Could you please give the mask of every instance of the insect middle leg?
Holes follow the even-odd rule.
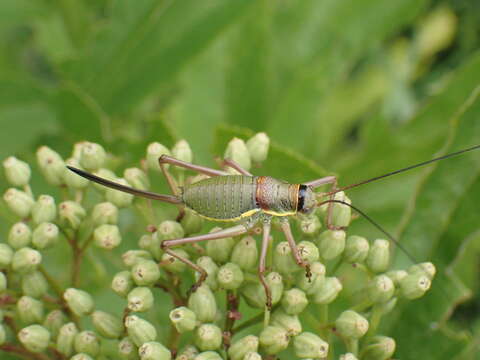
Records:
[[[263,221],[263,235],[262,242],[261,251],[258,268],[258,274],[260,281],[264,288],[266,297],[266,305],[269,310],[272,308],[272,300],[271,291],[267,283],[265,278],[266,266],[266,259],[268,247],[270,239],[271,221],[271,217],[265,217]]]
[[[306,275],[310,280],[312,275],[310,271],[310,265],[305,261],[301,258],[300,253],[293,236],[289,222],[287,218],[282,218],[280,222],[282,230],[284,234],[291,249],[294,259],[297,264],[305,269]]]
[[[229,167],[230,167],[238,171],[240,174],[248,176],[253,176],[251,173],[241,167],[238,163],[231,159],[226,158],[226,159],[223,160],[223,165]]]

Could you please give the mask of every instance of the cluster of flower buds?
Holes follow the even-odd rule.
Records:
[[[259,281],[257,270],[259,263],[259,238],[257,228],[245,235],[179,246],[166,251],[160,244],[165,241],[219,230],[188,209],[182,209],[178,216],[169,210],[161,212],[167,205],[133,198],[131,194],[94,184],[68,170],[66,165],[81,169],[115,182],[142,190],[149,190],[153,179],[160,183],[159,156],[166,154],[189,163],[194,156],[188,143],[182,139],[170,149],[159,143],[150,144],[139,167],[127,168],[120,178],[108,166],[110,157],[99,143],[82,142],[75,145],[71,157],[65,160],[52,149],[42,145],[37,152],[38,167],[47,183],[60,189],[62,197],[46,194],[35,195],[30,185],[31,176],[36,174],[27,163],[14,157],[7,158],[3,163],[5,178],[12,187],[4,191],[4,202],[10,214],[11,224],[4,242],[0,242],[0,350],[30,358],[52,358],[82,360],[110,358],[152,360],[213,360],[220,359],[243,360],[273,359],[276,354],[284,352],[288,358],[318,359],[327,357],[334,341],[342,344],[334,347],[341,359],[389,359],[395,351],[395,340],[375,333],[381,316],[392,310],[399,299],[411,300],[421,297],[429,288],[436,269],[431,263],[416,264],[405,270],[390,270],[391,252],[389,241],[381,239],[370,241],[363,237],[332,229],[346,229],[351,221],[351,208],[341,203],[324,204],[313,213],[298,218],[296,230],[298,256],[308,267],[308,274],[298,265],[289,243],[274,231],[264,284]],[[224,157],[233,160],[246,170],[266,160],[270,141],[265,133],[258,133],[246,141],[234,137],[228,144]],[[99,296],[80,280],[88,270],[83,262],[87,251],[95,255],[96,259],[116,257],[120,244],[127,249],[118,255],[117,269]],[[58,265],[48,252],[63,248],[72,265],[69,278],[50,274]],[[166,165],[176,185],[181,186],[198,180],[194,173]],[[135,235],[130,228],[127,232],[120,212],[126,212],[130,225],[135,214],[143,219],[146,231]],[[100,309],[106,292],[110,290],[112,298],[120,297],[120,306],[113,306],[106,311]],[[344,293],[351,273],[357,278],[353,296]],[[207,277],[199,287],[192,287],[202,277],[198,269],[205,270]],[[314,319],[316,331],[304,329],[305,322]],[[335,199],[351,203],[343,192],[335,193]],[[273,308],[266,307],[267,297],[264,285],[268,287]],[[330,306],[338,316],[333,322],[327,318]],[[347,302],[351,307],[342,310]]]

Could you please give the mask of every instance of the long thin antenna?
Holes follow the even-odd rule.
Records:
[[[147,191],[137,189],[116,183],[111,181],[97,176],[74,167],[68,166],[67,167],[69,170],[89,180],[95,182],[104,186],[108,187],[137,196],[138,196],[155,200],[158,200],[174,204],[179,204],[183,202],[175,196],[169,195],[159,194]]]
[[[427,165],[434,162],[442,160],[462,154],[466,152],[472,151],[480,148],[480,144],[472,147],[455,152],[439,157],[410,166],[375,177],[353,184],[342,187],[333,191],[327,193],[322,195],[330,195],[365,184],[378,180],[400,173],[419,167]]]

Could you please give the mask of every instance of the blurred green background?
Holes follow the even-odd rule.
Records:
[[[170,147],[177,139],[187,139],[193,148],[196,162],[210,166],[232,136],[246,137],[257,131],[267,131],[274,144],[264,167],[254,172],[300,182],[331,173],[338,174],[342,186],[446,153],[480,143],[480,3],[476,0],[429,1],[425,0],[262,0],[4,0],[0,2],[0,158],[13,154],[34,164],[34,151],[44,143],[67,157],[74,143],[84,139],[101,143],[116,157],[118,169],[130,166],[143,156],[148,142],[159,141]],[[474,359],[480,338],[478,283],[480,236],[478,224],[480,189],[480,151],[349,191],[353,203],[399,237],[406,248],[419,260],[432,260],[441,271],[430,295],[399,310],[384,328],[398,340],[398,359]],[[374,238],[382,235],[361,218],[353,224],[354,231]],[[9,220],[1,221],[2,239],[6,236]],[[50,191],[39,179],[35,192]],[[408,264],[401,254],[397,260],[399,265]],[[2,176],[1,190],[7,187]],[[3,206],[0,215],[7,217]]]

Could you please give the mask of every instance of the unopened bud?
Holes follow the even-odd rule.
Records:
[[[74,348],[77,353],[84,353],[93,357],[95,357],[99,354],[100,350],[100,342],[97,336],[94,332],[90,331],[82,331],[75,336],[74,343]]]
[[[244,141],[238,138],[233,138],[228,144],[224,154],[224,158],[232,160],[239,164],[242,168],[248,171],[251,167],[251,157],[247,147]],[[236,170],[228,168],[228,172],[237,174]]]
[[[407,271],[403,270],[391,270],[393,271],[389,271],[385,274],[393,281],[395,287],[399,287],[400,283],[401,280],[408,275]]]
[[[139,354],[142,360],[171,360],[171,352],[163,345],[157,342],[147,342],[142,345],[139,349]]]
[[[3,345],[6,341],[6,332],[5,328],[1,323],[0,326],[0,345]]]
[[[358,360],[358,358],[352,353],[348,353],[344,354],[340,355],[340,356],[339,360]]]
[[[247,353],[251,352],[255,352],[258,350],[259,342],[258,336],[248,335],[236,341],[229,347],[228,351],[228,355],[231,360],[243,360]]]
[[[12,248],[17,249],[28,246],[31,240],[31,235],[32,233],[29,226],[22,222],[18,222],[13,225],[10,230],[8,236],[8,242]]]
[[[64,201],[58,205],[59,211],[59,218],[62,223],[74,229],[78,229],[81,223],[84,219],[86,215],[86,211],[79,203],[72,201]]]
[[[2,243],[0,243],[0,269],[4,269],[8,267],[11,263],[13,258],[14,252],[10,246],[6,244]]]
[[[304,291],[296,288],[292,288],[292,289],[285,291],[282,298],[281,303],[282,307],[286,314],[293,315],[297,315],[301,313],[305,308],[308,304],[308,300]]]
[[[85,353],[78,353],[71,357],[69,360],[94,360],[91,356]]]
[[[118,344],[118,352],[121,358],[121,359],[130,360],[138,360],[139,358],[138,351],[137,347],[129,337],[124,337]]]
[[[37,200],[33,205],[31,212],[33,221],[37,224],[48,222],[52,222],[55,220],[57,212],[54,198],[49,195],[40,195]]]
[[[100,335],[106,338],[111,339],[115,339],[121,336],[123,332],[123,325],[122,321],[118,317],[106,312],[100,311],[94,311],[92,314],[92,322],[95,329]]]
[[[42,223],[36,227],[33,233],[32,240],[32,245],[37,249],[41,250],[50,248],[56,244],[59,236],[59,231],[58,226],[52,223],[46,222]]]
[[[166,220],[161,223],[158,226],[157,230],[156,235],[160,241],[169,240],[180,238],[184,237],[184,231],[180,223],[170,220]]]
[[[402,296],[410,300],[418,298],[422,296],[429,290],[431,283],[430,279],[425,274],[421,272],[410,274],[403,278],[400,282],[400,292]]]
[[[242,360],[262,360],[262,356],[257,352],[248,352],[243,358]]]
[[[393,295],[395,288],[393,281],[386,275],[378,275],[373,278],[370,282],[368,286],[368,296],[371,301],[375,303],[383,303],[389,300]]]
[[[110,250],[120,245],[121,241],[121,237],[120,232],[117,225],[104,224],[99,226],[95,229],[93,234],[94,242],[96,246],[103,249]]]
[[[353,263],[359,263],[363,262],[367,258],[369,250],[369,245],[368,240],[360,236],[352,235],[347,238],[344,253],[344,258],[346,262]]]
[[[296,270],[301,270],[296,264],[292,252],[290,245],[287,241],[283,241],[278,243],[275,249],[273,259],[274,269],[280,273],[285,275],[286,274],[290,274]]]
[[[313,242],[307,241],[301,241],[297,246],[298,251],[301,258],[308,263],[312,263],[318,261],[320,256],[319,255],[319,251],[317,247]]]
[[[270,354],[275,354],[285,350],[288,346],[290,338],[287,331],[284,328],[276,326],[266,326],[261,332],[259,336],[259,342],[265,353]]]
[[[41,262],[42,258],[41,254],[37,251],[28,247],[24,247],[16,251],[13,255],[11,264],[13,271],[23,274],[36,270],[38,266]]]
[[[148,251],[152,245],[153,239],[153,238],[152,234],[148,233],[141,236],[138,242],[138,245],[141,249],[146,250]]]
[[[201,231],[204,223],[203,219],[190,209],[185,209],[185,213],[183,217],[180,222],[184,230],[186,235],[189,235],[197,233]]]
[[[7,288],[7,279],[4,273],[2,272],[0,272],[0,293],[3,293]]]
[[[325,266],[319,262],[314,262],[310,264],[311,279],[307,277],[304,272],[297,275],[296,280],[296,284],[301,290],[305,291],[307,295],[311,295],[317,292],[318,287],[324,282],[326,270]]]
[[[70,356],[73,352],[73,348],[74,340],[77,334],[78,334],[78,330],[76,326],[73,322],[71,322],[64,325],[60,328],[59,333],[57,338],[56,347],[58,351],[62,354],[66,356]]]
[[[383,336],[375,336],[364,349],[361,357],[362,359],[377,360],[383,360],[390,359],[394,353],[396,347],[395,340],[389,337]]]
[[[138,168],[129,168],[124,171],[124,177],[127,182],[134,188],[142,190],[148,190],[150,187],[150,182],[145,172],[142,170]]]
[[[211,324],[202,324],[196,329],[194,337],[194,342],[197,347],[202,351],[215,350],[221,347],[222,341],[222,331],[217,325]]]
[[[114,181],[114,183],[117,179],[117,178],[116,174],[112,171],[108,169],[105,168],[101,168],[96,171],[93,172],[93,174],[99,177],[103,178],[107,180]],[[94,182],[94,183],[91,184],[98,190],[102,193],[105,193],[107,189],[105,186]]]
[[[161,258],[162,264],[163,262],[163,267],[168,271],[175,273],[179,273],[183,272],[186,268],[186,264],[175,257],[167,253],[164,253]],[[170,251],[181,257],[187,259],[189,259],[189,255],[185,250],[181,249],[175,249]]]
[[[106,153],[102,146],[96,143],[84,142],[81,147],[81,152],[80,156],[79,161],[82,167],[89,171],[93,171],[97,170],[102,167],[106,159]]]
[[[346,227],[350,224],[351,218],[351,208],[347,205],[339,203],[333,203],[332,206],[333,210],[332,211],[331,224],[337,227]],[[351,200],[347,197],[343,191],[334,194],[334,199],[338,201],[342,201],[348,204],[351,204]]]
[[[279,326],[287,330],[288,335],[293,337],[301,333],[302,329],[301,323],[297,315],[290,315],[285,313],[283,309],[279,308],[280,309],[275,310],[272,316],[270,324],[273,326]]]
[[[191,331],[195,328],[197,321],[196,315],[193,311],[186,307],[182,306],[175,309],[170,312],[169,317],[172,323],[180,334],[186,332]]]
[[[319,285],[316,289],[316,291],[313,297],[313,302],[319,304],[328,304],[332,302],[336,298],[343,287],[340,281],[335,277],[326,277]]]
[[[42,352],[49,346],[50,337],[50,333],[47,329],[39,325],[35,324],[26,327],[19,331],[18,338],[24,347],[28,350],[35,353]]]
[[[115,225],[118,221],[118,208],[113,204],[109,202],[103,202],[95,205],[92,212],[92,218],[94,225],[98,226],[105,224],[110,224]]]
[[[43,319],[44,315],[44,307],[42,302],[31,297],[27,296],[22,296],[17,302],[16,310],[18,315],[22,322],[28,324],[37,323],[41,323]]]
[[[368,330],[369,326],[368,321],[364,317],[352,310],[347,310],[342,312],[335,322],[336,329],[340,335],[348,339],[358,339],[364,336]]]
[[[205,270],[208,274],[206,279],[205,284],[209,286],[211,290],[215,291],[218,288],[217,275],[219,267],[217,265],[209,256],[203,256],[197,259],[196,264]],[[200,276],[200,274],[196,271],[195,275],[197,282]]]
[[[22,276],[21,282],[21,286],[23,294],[35,298],[40,298],[46,294],[48,289],[48,285],[47,281],[42,273],[38,271],[32,271],[34,272],[27,273]]]
[[[216,302],[215,297],[210,289],[207,284],[202,284],[196,291],[191,294],[188,300],[188,307],[196,314],[198,321],[203,323],[214,322],[217,311],[217,306]]]
[[[300,228],[303,234],[310,237],[315,236],[320,230],[322,226],[322,225],[319,219],[316,215],[312,214],[312,215],[302,217],[300,223]]]
[[[155,327],[149,322],[135,315],[131,315],[126,317],[125,321],[125,325],[127,329],[127,332],[130,338],[136,346],[140,346],[147,342],[153,341],[157,338],[157,333]]]
[[[73,288],[69,288],[64,292],[63,297],[71,311],[76,315],[80,317],[82,316],[89,315],[94,309],[94,303],[93,299],[91,295],[85,291],[78,289]]]
[[[254,269],[257,263],[258,255],[258,250],[256,240],[250,236],[246,236],[241,239],[235,244],[231,253],[231,261],[239,266],[243,270],[250,270]]]
[[[63,181],[67,186],[68,188],[77,190],[86,188],[89,184],[89,180],[67,169],[63,173]],[[66,165],[82,170],[84,170],[76,158],[70,158],[65,161]]]
[[[167,148],[163,145],[157,142],[155,142],[148,145],[146,155],[147,165],[149,170],[153,170],[160,171],[159,158],[163,155],[171,155],[171,154],[168,148]],[[168,168],[168,164],[163,165]]]
[[[187,141],[183,140],[179,140],[173,147],[172,150],[172,156],[177,159],[181,160],[185,162],[191,163],[193,159],[193,154],[191,149]],[[176,170],[184,171],[185,169],[186,168],[180,167],[176,167]]]
[[[63,175],[66,170],[65,164],[63,160],[59,154],[46,146],[41,146],[37,151],[36,155],[38,164],[44,176],[49,184],[57,186],[63,184]]]
[[[187,345],[187,346],[181,349],[178,353],[175,359],[176,360],[193,360],[199,355],[199,351],[198,350],[195,346],[191,345]]]
[[[121,191],[111,188],[107,188],[105,191],[105,196],[107,201],[111,202],[119,208],[123,208],[128,206],[133,202],[134,195]],[[128,182],[122,178],[116,178],[114,182],[125,186],[129,186]]]
[[[132,288],[133,288],[134,284],[130,271],[123,271],[118,273],[113,277],[111,285],[112,290],[120,296],[125,298]]]
[[[160,270],[156,262],[149,260],[145,260],[137,262],[133,267],[131,271],[132,277],[135,283],[139,286],[149,286],[154,284],[160,277]]]
[[[4,160],[3,165],[5,173],[5,176],[8,182],[13,186],[22,187],[28,184],[30,180],[31,172],[30,167],[27,163],[16,158],[16,157],[11,156]]]
[[[152,307],[154,303],[154,299],[152,291],[147,287],[136,287],[128,293],[127,299],[128,301],[128,308],[135,312],[143,312],[148,310]]]
[[[228,290],[234,290],[239,288],[244,281],[244,277],[243,273],[241,269],[237,264],[232,263],[228,263],[220,267],[218,271],[217,276],[218,285],[222,288]]]
[[[49,313],[47,315],[44,320],[43,325],[46,329],[50,331],[51,335],[52,338],[56,339],[62,326],[67,322],[67,318],[64,313],[60,310],[56,309],[58,310],[53,310]]]
[[[429,262],[424,262],[422,263],[416,264],[411,266],[408,270],[409,275],[410,274],[421,273],[426,276],[431,280],[433,279],[436,273],[436,269],[433,263]]]
[[[265,290],[263,286],[259,283],[253,283],[247,285],[241,289],[246,301],[250,306],[260,308],[264,308],[267,300]],[[267,275],[265,280],[271,292],[271,296],[272,306],[279,302],[282,296],[283,292],[283,279],[280,273],[272,272]]]
[[[147,260],[152,260],[152,256],[151,256],[150,252],[149,252],[145,250],[129,250],[122,255],[122,260],[125,266],[129,267],[133,267],[135,265],[139,262]]]
[[[217,352],[213,351],[206,351],[199,354],[194,358],[192,359],[197,360],[223,360],[223,359]]]
[[[321,255],[323,259],[328,260],[334,259],[338,256],[344,251],[345,245],[345,240],[346,236],[344,231],[340,230],[326,230],[319,235],[317,242],[318,247]]]
[[[232,237],[224,238],[213,240],[206,243],[206,252],[208,256],[209,256],[218,263],[224,263],[228,261],[233,247],[235,243]],[[212,233],[222,230],[220,227],[215,227],[209,232]]]
[[[5,192],[3,197],[9,209],[16,215],[21,218],[27,218],[29,215],[33,206],[34,202],[33,198],[25,192],[14,188],[10,188]]]
[[[318,336],[310,332],[304,332],[299,335],[295,337],[293,342],[295,354],[300,358],[316,358],[314,359],[326,358],[328,354],[329,347],[328,343],[323,340]]]
[[[265,161],[267,157],[270,143],[270,138],[263,132],[261,132],[256,134],[252,137],[246,142],[246,146],[253,162],[258,163]]]
[[[390,245],[387,240],[378,239],[374,241],[374,242],[370,249],[366,260],[366,264],[371,271],[377,273],[383,272],[387,270],[389,265],[390,259],[390,253],[389,249]]]

